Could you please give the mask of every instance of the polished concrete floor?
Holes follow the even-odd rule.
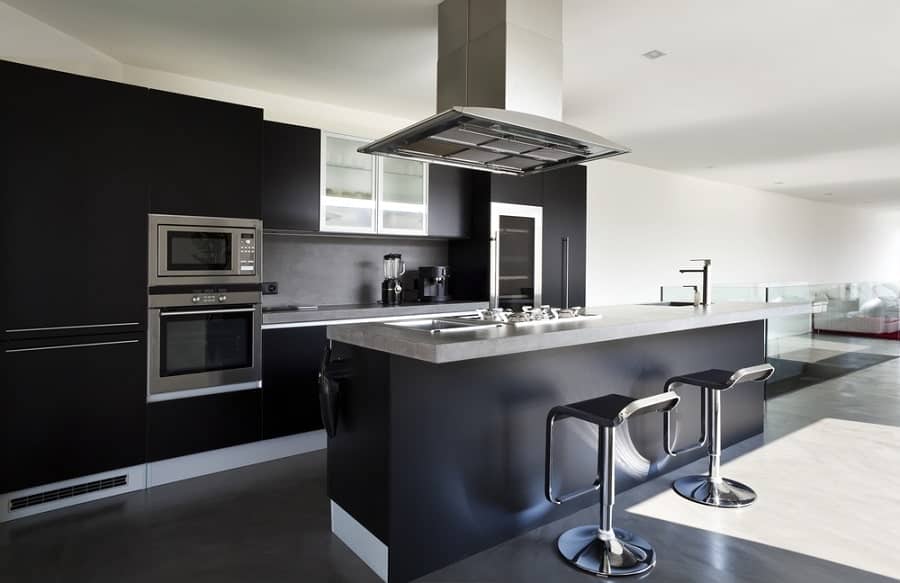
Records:
[[[900,446],[900,359],[889,359],[779,396],[768,402],[765,434],[727,451],[725,474],[751,483],[760,494],[759,504],[744,510],[716,510],[693,505],[676,497],[668,488],[671,474],[618,495],[616,507],[616,525],[637,531],[656,544],[659,564],[644,580],[663,582],[769,583],[859,583],[893,581],[900,572]],[[330,533],[324,474],[325,453],[319,452],[173,484],[0,525],[0,583],[11,582],[333,582],[374,583],[380,580]],[[596,521],[591,508],[422,577],[420,583],[591,581],[559,560],[553,548],[554,539],[567,528]],[[789,338],[773,348],[777,358],[813,362],[851,353],[900,356],[900,342],[835,337]]]

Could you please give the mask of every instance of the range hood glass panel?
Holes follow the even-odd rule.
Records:
[[[449,156],[465,150],[465,147],[455,143],[438,141],[438,140],[427,138],[408,145],[403,148],[406,151],[416,152],[436,156]]]
[[[469,149],[451,155],[448,157],[458,160],[484,163],[499,160],[509,156],[506,154],[483,150]]]
[[[482,144],[491,140],[491,136],[470,131],[464,128],[453,127],[435,135],[434,138],[446,140],[472,146]]]
[[[545,148],[534,150],[527,152],[528,157],[551,162],[557,162],[570,159],[577,156],[569,152]]]
[[[360,148],[360,152],[365,153],[415,159],[505,173],[528,174],[626,153],[630,150],[589,132],[552,119],[502,109],[473,107],[455,107]],[[511,141],[518,150],[508,152],[520,155],[496,161],[480,161],[478,156],[468,153],[461,157],[455,155],[470,149],[479,150],[492,148],[488,143],[476,141],[491,136],[496,140]],[[462,141],[455,139],[461,136],[471,144],[469,149],[445,140]]]
[[[498,139],[480,145],[483,147],[498,151],[513,154],[519,154],[536,149],[534,145],[514,141],[506,139]]]
[[[496,166],[518,170],[525,170],[545,164],[546,162],[530,158],[520,157],[507,157],[495,163]]]

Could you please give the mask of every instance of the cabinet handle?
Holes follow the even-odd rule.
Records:
[[[46,346],[14,349],[8,349],[4,351],[7,353],[27,352],[31,351],[50,350],[87,347],[91,347],[126,344],[137,343],[141,340],[125,340],[123,341],[114,341],[104,342],[86,343],[63,345]]]
[[[74,329],[97,328],[128,326],[138,326],[139,322],[125,322],[123,323],[93,324],[85,325],[76,325],[62,326],[44,327],[13,329],[8,329],[4,331],[8,333],[27,332],[61,330]]]
[[[160,312],[160,317],[179,316],[206,315],[213,314],[231,313],[252,312],[256,311],[255,307],[248,308],[223,309],[209,310],[180,311],[166,312]]]

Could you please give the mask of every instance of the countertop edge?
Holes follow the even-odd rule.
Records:
[[[704,313],[699,316],[696,310],[685,313],[680,317],[638,322],[624,322],[609,326],[550,330],[537,334],[525,334],[518,336],[475,338],[442,344],[423,342],[421,337],[409,336],[422,333],[393,329],[376,324],[347,327],[328,327],[328,337],[333,340],[435,364],[441,364],[483,358],[633,338],[784,317],[812,314],[812,305],[803,303],[781,305],[765,304],[746,310],[738,309],[721,313]]]

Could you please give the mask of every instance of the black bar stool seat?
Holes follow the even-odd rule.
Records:
[[[563,533],[557,540],[558,550],[565,560],[575,567],[595,575],[611,577],[635,575],[648,571],[656,564],[656,554],[649,542],[635,534],[612,526],[615,485],[615,456],[614,445],[615,429],[629,418],[653,412],[666,412],[675,407],[680,399],[676,393],[668,392],[640,399],[614,394],[551,408],[547,418],[545,473],[545,495],[551,503],[560,504],[600,489],[600,523],[571,529]],[[560,496],[554,494],[552,488],[552,438],[555,421],[572,418],[598,425],[599,432],[597,478],[590,488]]]

